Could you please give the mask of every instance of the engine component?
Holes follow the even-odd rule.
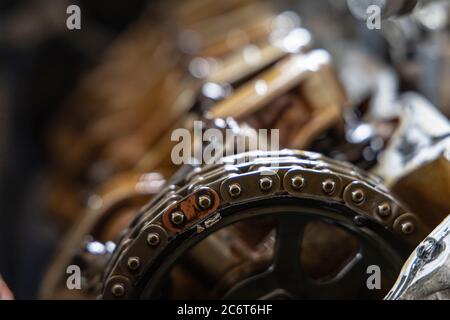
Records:
[[[408,94],[397,104],[397,88],[405,85],[404,76],[399,82],[394,70],[358,49],[341,51],[341,73],[347,70],[346,88],[351,90],[349,99],[336,73],[327,50],[313,48],[311,33],[301,26],[299,17],[291,11],[280,13],[265,2],[235,0],[210,7],[202,0],[192,4],[176,6],[167,16],[177,17],[176,24],[156,26],[143,19],[117,41],[104,65],[86,79],[72,103],[82,109],[63,115],[74,119],[68,128],[62,120],[52,142],[59,164],[55,181],[62,182],[50,194],[56,199],[54,208],[73,220],[80,219],[56,256],[42,284],[41,298],[153,299],[158,298],[185,299],[189,298],[330,299],[383,298],[392,285],[411,250],[441,221],[448,208],[446,201],[449,186],[448,121],[418,96]],[[207,129],[230,130],[239,135],[250,129],[279,129],[281,151],[255,151],[222,158],[227,152],[216,153],[217,164],[200,166],[196,148],[205,146],[206,141],[196,135],[195,123],[200,123]],[[171,134],[177,129],[190,133],[189,165],[180,167],[171,158],[175,142]],[[381,7],[383,17],[410,12],[418,1],[371,1]],[[81,266],[84,290],[70,293],[65,284],[66,267],[74,264]],[[366,286],[367,270],[374,265],[382,271],[381,290],[371,290]],[[410,55],[397,55],[390,50],[396,67]],[[370,3],[347,0],[353,11]],[[369,170],[379,161],[376,171],[385,181],[362,170]],[[397,298],[411,283],[402,282],[402,289],[393,289]],[[436,183],[425,191],[423,185],[432,178]],[[85,211],[79,196],[87,192]],[[424,250],[434,254],[433,243],[429,242]],[[116,74],[116,81],[100,81],[112,75]],[[225,152],[229,145],[216,142]],[[314,150],[322,154],[289,149]],[[249,145],[237,152],[253,150]],[[178,168],[176,175],[165,183]]]
[[[266,231],[250,241],[265,240],[275,229],[273,259],[259,268],[241,266],[241,274],[228,275],[228,281],[215,278],[213,284],[219,285],[210,291],[220,292],[222,298],[344,298],[371,297],[371,291],[363,288],[366,266],[373,264],[382,264],[388,289],[392,283],[409,247],[416,245],[424,236],[424,227],[416,216],[405,211],[382,187],[379,180],[348,164],[335,161],[314,153],[286,151],[269,153],[249,153],[223,159],[223,165],[214,165],[195,170],[170,186],[141,211],[122,237],[106,270],[102,292],[103,299],[148,298],[164,297],[171,288],[167,279],[169,270],[179,261],[187,250],[207,239],[227,226],[255,217],[269,217],[274,220],[261,229]],[[326,281],[311,280],[302,269],[302,240],[306,224],[319,221],[338,226],[356,239],[356,250],[338,271]],[[349,238],[333,237],[344,249]],[[206,255],[219,255],[218,248],[210,247]],[[196,271],[183,267],[180,272],[189,275]],[[245,234],[252,230],[251,224],[241,231]],[[201,298],[214,297],[214,293],[210,292]]]
[[[86,292],[79,292],[67,289],[66,282],[66,270],[69,265],[80,265],[83,274],[98,274],[102,264],[91,262],[98,259],[101,253],[109,254],[107,247],[111,248],[112,242],[129,223],[133,218],[136,212],[156,194],[160,191],[165,181],[161,175],[156,173],[142,174],[129,174],[120,175],[111,180],[94,194],[91,195],[88,201],[88,207],[79,222],[75,225],[59,247],[58,254],[52,261],[44,278],[41,288],[40,296],[45,299],[60,298],[86,298]],[[90,250],[93,246],[101,248],[100,253],[96,250]],[[103,245],[109,242],[109,245]]]
[[[391,300],[450,300],[450,216],[448,216],[417,248],[411,255],[402,270],[396,283],[385,299]]]
[[[188,19],[183,12],[189,7],[179,6],[171,15],[183,17],[177,26],[169,25],[159,28],[145,19],[140,20],[115,43],[107,52],[104,63],[85,78],[71,100],[70,105],[61,117],[73,119],[68,126],[65,121],[58,121],[51,141],[58,167],[53,182],[55,192],[50,193],[50,206],[53,212],[69,224],[77,220],[78,213],[83,211],[81,192],[88,193],[113,176],[124,171],[148,172],[156,169],[167,178],[176,170],[166,160],[172,146],[170,135],[174,128],[184,127],[190,111],[205,111],[205,104],[222,100],[255,75],[270,67],[288,55],[305,51],[311,46],[311,36],[307,30],[299,27],[299,17],[291,12],[280,13],[268,3],[249,1],[238,1],[217,7],[208,5]],[[224,95],[211,95],[210,87],[226,89]],[[183,43],[197,44],[195,48],[186,49]],[[166,27],[172,33],[170,38],[164,31]],[[99,89],[97,83],[109,83]],[[251,11],[253,19],[245,19]],[[129,54],[135,57],[130,65]]]
[[[450,124],[444,116],[421,96],[413,93],[403,95],[401,102],[402,107],[400,124],[380,159],[379,164],[373,171],[383,178],[393,194],[424,221],[431,232],[445,217],[446,212],[450,212],[450,206],[447,199],[450,188],[450,163],[449,159],[450,141]],[[430,184],[424,189],[425,181],[434,181]]]

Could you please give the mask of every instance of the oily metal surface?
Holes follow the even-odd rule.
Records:
[[[448,300],[450,297],[450,285],[449,281],[450,263],[450,251],[449,247],[450,241],[450,216],[446,216],[448,217],[431,233],[421,243],[411,255],[402,269],[397,281],[389,293],[386,297],[387,300]]]
[[[213,226],[217,228],[222,222],[220,210],[235,205],[249,203],[270,198],[292,197],[299,199],[310,199],[326,204],[337,204],[355,213],[354,222],[369,228],[373,224],[398,237],[401,241],[390,244],[392,247],[404,245],[413,247],[425,237],[424,228],[416,216],[407,212],[387,193],[378,178],[369,175],[349,164],[329,159],[315,153],[285,150],[278,152],[255,152],[224,158],[222,164],[211,165],[195,169],[168,187],[148,205],[142,209],[128,229],[124,233],[109,264],[105,273],[101,297],[105,299],[124,299],[134,297],[145,273],[167,248],[174,250],[174,243],[188,234],[200,234]]]

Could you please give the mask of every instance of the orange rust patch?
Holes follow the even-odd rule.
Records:
[[[179,202],[171,206],[167,211],[162,217],[162,222],[164,227],[168,230],[174,233],[178,233],[188,228],[194,224],[200,219],[201,219],[215,211],[216,211],[219,205],[219,197],[216,191],[210,188],[201,188],[186,197]],[[174,225],[170,220],[170,215],[174,212],[178,211],[183,212],[185,216],[185,222],[183,225],[179,226]],[[205,210],[199,207],[197,200],[201,195],[207,195],[211,197],[212,203],[211,208]]]

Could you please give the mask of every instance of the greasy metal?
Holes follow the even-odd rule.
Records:
[[[215,57],[205,56],[207,62],[214,62],[208,64],[211,70],[207,74],[204,80],[207,83],[232,84],[241,80],[279,60],[284,56],[290,53],[295,53],[307,51],[312,48],[312,36],[309,31],[299,26],[291,12],[290,14],[284,13],[276,15],[272,18],[272,24],[275,25],[276,20],[283,20],[284,29],[278,29],[272,26],[268,29],[270,33],[266,35],[261,39],[250,41],[250,39],[240,47],[220,57]],[[237,37],[242,37],[243,31],[239,30]],[[228,36],[236,30],[227,33]]]
[[[308,53],[293,55],[280,62],[276,67],[260,75],[247,83],[234,94],[232,98],[219,102],[209,112],[212,118],[225,118],[231,116],[237,119],[240,119],[266,105],[276,97],[286,93],[303,82],[306,84],[300,89],[305,97],[305,99],[313,109],[318,109],[332,105],[344,106],[346,99],[341,88],[336,80],[335,76],[329,74],[330,63],[331,63],[329,54],[323,50],[313,50]],[[313,88],[318,89],[318,86],[322,86],[322,90],[327,90],[327,95],[319,95]]]
[[[411,255],[405,264],[399,276],[397,281],[385,299],[392,300],[442,300],[450,300],[450,217],[449,215],[431,234],[425,238]]]
[[[190,25],[186,29],[190,35],[195,37],[194,39],[199,42],[199,46],[189,53],[206,57],[219,57],[224,55],[249,43],[251,43],[268,35],[272,30],[273,22],[276,16],[275,11],[271,6],[263,2],[253,2],[238,8],[240,9],[225,12],[219,16],[211,17],[199,21]],[[235,35],[232,42],[229,40],[234,31]],[[254,19],[247,19],[250,14]]]
[[[112,179],[105,185],[98,189],[96,194],[91,195],[88,208],[80,216],[80,221],[75,224],[61,244],[44,277],[39,294],[41,298],[50,299],[68,295],[69,291],[66,286],[65,279],[67,266],[74,264],[76,259],[84,253],[86,241],[99,241],[103,243],[114,239],[121,230],[131,221],[135,211],[144,205],[153,195],[158,193],[165,182],[161,175],[154,173],[150,174],[123,174]],[[153,246],[160,240],[154,238],[159,235],[155,234],[149,241]]]
[[[231,95],[213,105],[206,113],[207,117],[213,119],[220,118],[225,119],[230,117],[237,120],[240,124],[248,122],[256,129],[263,128],[280,128],[281,147],[301,149],[306,149],[316,137],[340,121],[342,109],[346,104],[346,98],[342,88],[332,69],[329,54],[322,49],[304,53],[292,54],[285,56],[276,64],[269,69],[262,72],[250,80],[238,86]],[[175,143],[170,138],[171,132],[175,129],[184,127],[191,130],[193,120],[202,120],[202,116],[185,116],[185,121],[180,121],[163,134],[157,143],[144,154],[135,167],[137,171],[161,170],[161,166],[173,171],[175,167],[170,168],[170,151]],[[268,91],[262,92],[258,89],[261,85]],[[274,106],[274,100],[280,102],[278,106]],[[242,75],[236,81],[242,79]]]
[[[422,97],[417,94],[409,93],[402,96],[401,122],[382,155],[374,172],[383,178],[394,196],[400,200],[409,210],[417,215],[426,225],[430,233],[445,217],[445,213],[450,211],[450,205],[448,201],[450,186],[450,121]]]
[[[355,217],[364,217],[364,228],[368,227],[370,221],[382,227],[402,240],[391,246],[402,245],[414,246],[425,237],[424,227],[416,217],[405,210],[391,197],[378,179],[348,164],[332,160],[315,153],[285,150],[278,152],[255,152],[224,158],[222,165],[206,166],[189,174],[179,183],[168,187],[137,215],[134,221],[124,233],[111,260],[105,273],[101,297],[105,299],[122,299],[134,297],[135,291],[144,272],[148,270],[162,252],[178,238],[185,234],[200,234],[212,226],[218,227],[221,222],[220,210],[230,206],[264,199],[288,197],[299,199],[312,199],[326,203],[334,203],[342,205],[355,213]],[[205,210],[198,206],[197,199],[206,193],[213,201],[212,208]],[[186,216],[182,225],[176,225],[169,219],[172,212],[181,212]],[[139,270],[130,270],[127,264],[129,257],[138,257],[141,262]],[[160,240],[158,245],[149,246],[147,240],[150,234],[157,234]],[[261,178],[270,178],[272,183],[270,188],[260,188]],[[405,233],[396,226],[407,223],[413,225],[411,232]],[[352,193],[356,192],[364,192],[364,198],[355,202],[352,198]],[[113,293],[116,285],[124,286],[125,292],[118,296]],[[304,179],[300,190],[297,183],[291,184],[300,177]],[[240,192],[230,192],[230,186]],[[386,215],[388,205],[390,214]]]

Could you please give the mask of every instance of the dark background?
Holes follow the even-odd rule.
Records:
[[[39,187],[43,181],[48,163],[45,136],[47,126],[77,82],[80,75],[100,62],[101,53],[116,36],[138,17],[149,3],[143,0],[112,1],[102,0],[91,1],[42,0],[33,1],[13,0],[0,0],[0,271],[17,298],[35,298],[41,276],[61,235],[58,229],[46,214]],[[66,8],[71,4],[76,4],[80,6],[82,14],[82,29],[69,31],[66,27]]]

